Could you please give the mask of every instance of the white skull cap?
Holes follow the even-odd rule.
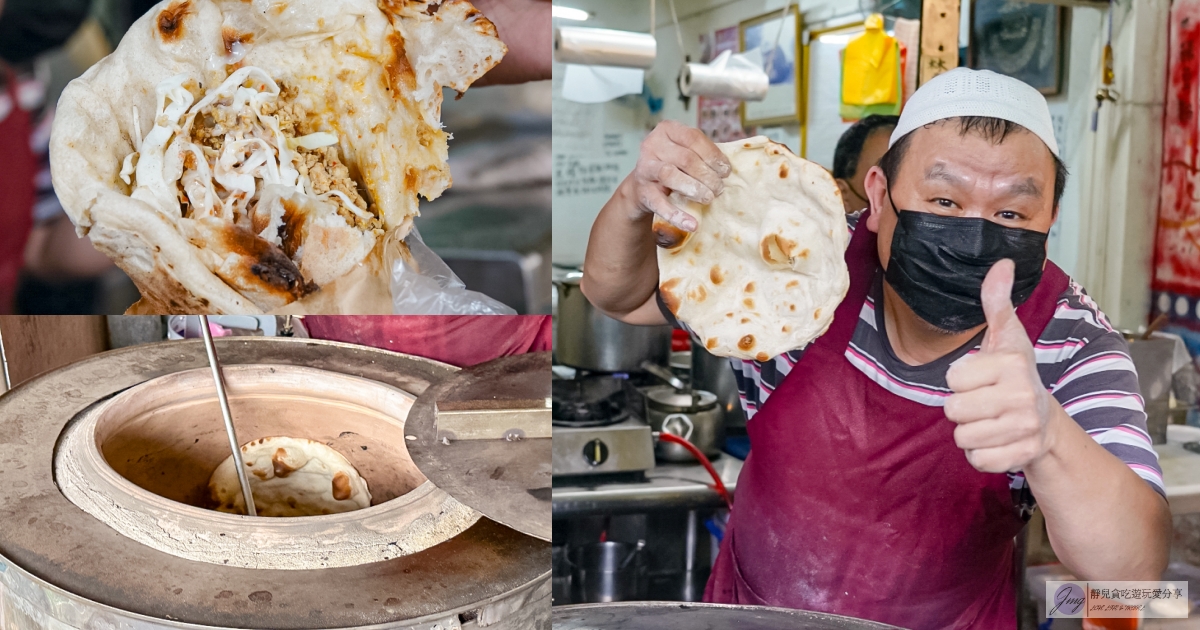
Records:
[[[1043,95],[1031,86],[1017,79],[986,70],[976,70],[959,67],[939,75],[916,90],[905,105],[890,139],[889,148],[905,135],[925,125],[944,119],[965,116],[982,116],[1003,119],[1018,124],[1039,137],[1057,158],[1059,152],[1047,103]]]

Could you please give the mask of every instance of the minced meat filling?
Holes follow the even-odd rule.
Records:
[[[343,193],[359,208],[368,208],[368,204],[359,193],[356,182],[351,178],[349,170],[339,158],[335,146],[316,148],[310,151],[302,148],[297,149],[297,155],[293,162],[301,176],[310,178],[313,193],[320,194],[336,191]],[[376,217],[366,220],[339,204],[338,214],[352,224],[362,229],[382,229],[382,222]]]
[[[368,219],[344,206],[344,201],[334,197],[330,200],[338,205],[337,214],[353,226],[382,235],[383,225],[372,205],[367,203],[334,144],[310,150],[299,146],[293,152],[292,163],[303,181],[308,180],[313,194],[321,195],[333,191],[341,192],[360,210],[364,210],[372,216]],[[201,147],[211,166],[220,156],[227,133],[237,137],[263,137],[260,123],[254,113],[246,108],[234,113],[228,106],[231,99],[223,98],[199,111],[190,130],[190,140]],[[305,128],[306,112],[294,101],[296,89],[280,81],[278,101],[262,103],[260,110],[263,115],[274,116],[283,135],[290,139],[312,131]],[[184,216],[189,216],[188,199],[181,181],[177,186]],[[184,156],[184,168],[191,170],[196,168],[195,157],[191,152]],[[252,210],[258,195],[257,190],[247,209]],[[225,191],[218,186],[218,193],[222,198],[226,197]]]

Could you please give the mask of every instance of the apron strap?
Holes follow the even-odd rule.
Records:
[[[847,293],[837,308],[834,319],[827,333],[818,339],[818,343],[825,338],[834,348],[844,348],[852,338],[863,303],[870,290],[878,264],[877,235],[865,226],[869,213],[864,213],[858,220],[845,253],[844,258],[848,268],[850,283]]]
[[[1069,287],[1070,279],[1064,271],[1051,261],[1047,260],[1039,283],[1028,299],[1016,309],[1018,317],[1024,326],[1030,339],[1031,343],[1036,343],[1042,332],[1053,318],[1059,296]]]

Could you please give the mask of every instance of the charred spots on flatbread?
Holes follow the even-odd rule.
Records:
[[[318,289],[315,283],[306,282],[296,264],[279,248],[246,229],[236,225],[227,227],[223,232],[226,248],[243,256],[249,260],[248,272],[276,293],[284,293],[298,299]]]
[[[183,20],[191,11],[191,0],[175,0],[166,8],[161,11],[156,19],[157,30],[163,41],[171,42],[180,39],[184,32]]]
[[[390,58],[385,64],[385,78],[394,98],[398,99],[402,98],[404,93],[411,93],[416,87],[416,77],[406,52],[404,39],[397,30],[387,35],[386,41],[391,52]]]
[[[473,20],[473,26],[475,31],[482,35],[492,37],[498,37],[498,32],[494,24],[479,11],[473,9],[467,13],[468,20]],[[492,64],[493,60],[490,56],[485,59],[485,64]]]
[[[253,42],[254,34],[250,32],[240,33],[233,27],[227,24],[222,26],[222,39],[226,53],[231,55],[235,53],[234,46],[236,44],[244,45]]]
[[[665,305],[673,313],[677,312],[680,302],[680,296],[674,292],[681,280],[677,278],[672,278],[662,283],[659,288],[660,294]]]
[[[277,448],[271,459],[273,467],[274,476],[281,478],[285,478],[297,469],[293,467],[287,462],[288,453],[285,448]]]
[[[753,335],[747,334],[740,338],[737,344],[740,350],[749,351],[754,347],[755,343],[755,339]]]
[[[429,2],[425,10],[425,14],[432,16],[436,14],[441,5],[440,2]]]
[[[655,238],[655,242],[658,247],[668,250],[674,250],[682,247],[688,239],[689,233],[670,224],[665,221],[661,221],[656,218],[652,226]]]
[[[281,199],[284,210],[279,232],[284,253],[290,258],[294,258],[306,235],[304,229],[307,217],[298,204],[290,198]]]
[[[343,472],[339,471],[334,476],[331,483],[333,496],[335,500],[342,501],[346,500],[351,497],[352,491],[349,477]]]
[[[250,272],[264,283],[279,291],[288,293],[298,299],[319,289],[313,282],[305,282],[299,269],[287,256],[277,249],[272,248],[268,253],[250,266]]]

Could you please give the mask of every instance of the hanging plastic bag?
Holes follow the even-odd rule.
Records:
[[[871,14],[865,22],[865,32],[848,43],[844,51],[841,101],[848,105],[876,105],[898,103],[897,79],[899,72],[897,40],[885,32],[882,14]]]
[[[889,115],[900,115],[902,108],[902,100],[898,98],[895,102],[866,105],[856,105],[843,102],[839,103],[839,113],[844,122],[853,122],[872,114]],[[900,44],[896,42],[897,54],[897,71],[894,75],[896,94],[900,95],[903,91],[903,76],[901,63],[902,59],[899,53]]]
[[[392,261],[390,285],[393,303],[393,313],[400,315],[516,315],[516,310],[484,294],[466,289],[465,285],[442,259],[425,244],[415,226],[403,242],[401,250],[407,250]]]

